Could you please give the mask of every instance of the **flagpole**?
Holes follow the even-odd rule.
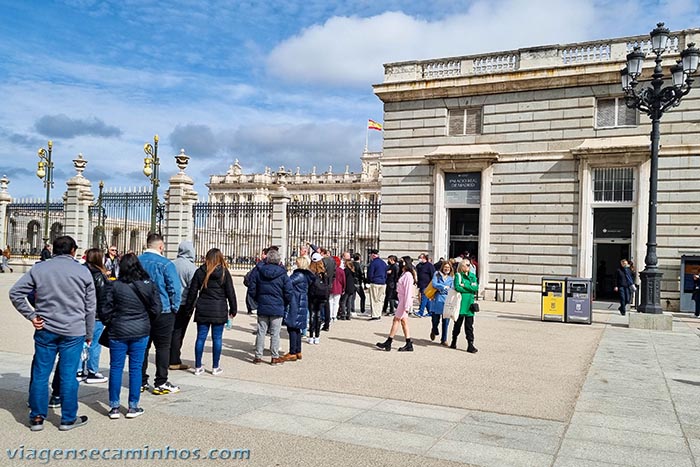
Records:
[[[364,152],[367,153],[368,151],[368,140],[369,128],[369,124],[367,124],[366,129],[366,137],[365,148]]]

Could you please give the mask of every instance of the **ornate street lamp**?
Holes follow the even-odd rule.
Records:
[[[53,143],[50,139],[48,142],[48,152],[45,148],[40,148],[37,153],[39,159],[36,175],[44,181],[44,186],[46,189],[46,199],[44,221],[44,233],[43,240],[45,245],[49,240],[49,219],[50,197],[50,190],[54,187],[53,174],[53,170],[54,166],[52,160],[52,151]]]
[[[144,151],[146,155],[144,159],[144,165],[143,172],[145,176],[149,178],[152,184],[151,224],[150,227],[150,233],[156,233],[156,223],[158,199],[158,188],[160,181],[158,177],[159,166],[158,151],[158,146],[159,138],[157,134],[154,137],[154,144],[146,143],[144,146]]]
[[[657,207],[658,161],[660,133],[659,122],[665,111],[680,104],[681,98],[689,93],[693,82],[692,76],[697,70],[700,59],[700,51],[694,47],[695,43],[689,43],[686,49],[680,53],[681,59],[670,70],[672,83],[664,87],[664,75],[662,65],[662,55],[666,51],[669,41],[669,29],[665,28],[663,23],[658,23],[656,28],[651,32],[651,49],[655,56],[655,66],[650,84],[645,89],[637,90],[645,56],[638,46],[627,56],[627,67],[621,71],[621,84],[625,94],[626,105],[646,113],[652,121],[651,142],[651,163],[647,252],[645,258],[645,269],[641,273],[641,302],[638,308],[641,313],[661,314],[662,310],[660,297],[662,273],[658,270],[657,245]]]

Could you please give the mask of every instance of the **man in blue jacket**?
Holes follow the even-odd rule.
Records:
[[[149,342],[146,349],[142,371],[142,391],[149,390],[147,369],[148,365],[148,355],[152,343],[155,347],[156,373],[152,393],[156,395],[162,395],[179,392],[181,389],[168,381],[168,370],[170,358],[170,350],[176,314],[180,306],[181,300],[182,285],[174,263],[163,256],[164,245],[163,236],[152,232],[147,238],[147,249],[139,257],[141,264],[158,288],[162,306],[162,313],[151,322],[151,332]]]
[[[387,265],[379,256],[379,251],[375,249],[370,250],[371,260],[367,272],[367,280],[369,283],[369,289],[371,312],[371,316],[370,320],[380,320],[386,291]]]
[[[419,254],[419,262],[416,266],[417,279],[417,283],[421,299],[418,314],[419,317],[424,317],[430,314],[431,307],[431,303],[425,293],[426,288],[431,282],[436,270],[434,266],[430,261],[427,253]]]
[[[77,246],[73,238],[69,236],[60,236],[53,241],[54,257],[49,261],[39,262],[16,282],[8,294],[14,306],[26,319],[31,321],[35,329],[34,337],[35,351],[32,366],[29,393],[30,417],[30,430],[40,431],[48,414],[48,381],[58,353],[59,359],[57,370],[60,381],[61,419],[59,430],[66,431],[86,424],[88,416],[77,416],[78,404],[78,383],[75,377],[84,343],[91,344],[96,310],[96,296],[94,283],[89,270],[78,263],[74,258]],[[35,299],[33,308],[27,299],[30,293],[34,293]]]
[[[293,286],[285,268],[280,263],[280,255],[278,251],[270,249],[264,261],[259,263],[256,267],[256,273],[250,275],[250,281],[248,291],[257,303],[258,327],[255,348],[255,355],[253,363],[258,364],[262,362],[265,339],[266,334],[269,328],[271,336],[271,365],[276,365],[283,362],[279,355],[279,336],[283,318],[286,308],[293,298]]]

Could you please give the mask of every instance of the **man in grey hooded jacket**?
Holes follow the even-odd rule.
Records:
[[[176,316],[173,331],[170,353],[169,369],[174,370],[185,370],[189,369],[189,365],[183,364],[181,360],[181,349],[187,328],[193,313],[188,313],[184,310],[184,306],[187,300],[188,289],[197,268],[195,264],[195,251],[192,242],[188,241],[182,241],[179,245],[177,258],[173,261],[182,286],[182,296],[181,305]]]

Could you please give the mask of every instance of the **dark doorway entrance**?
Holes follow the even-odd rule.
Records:
[[[479,208],[465,209],[449,209],[449,222],[450,226],[449,235],[449,255],[451,259],[467,253],[473,256],[478,255],[479,225]]]
[[[614,274],[619,265],[621,258],[630,260],[632,228],[632,208],[595,208],[594,213],[594,233],[593,258],[594,262],[593,281],[595,285],[595,300],[617,300],[618,295],[614,290]]]

